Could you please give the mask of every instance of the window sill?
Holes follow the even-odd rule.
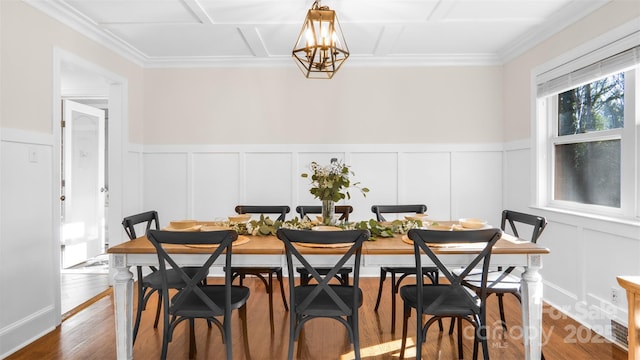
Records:
[[[541,206],[530,206],[531,209],[537,210],[543,212],[541,215],[545,216],[549,222],[553,222],[575,226],[581,228],[590,229],[625,237],[631,238],[636,240],[640,240],[640,218],[625,218],[603,215],[586,213],[572,210]]]

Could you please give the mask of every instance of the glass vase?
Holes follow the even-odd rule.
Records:
[[[334,215],[335,213],[335,204],[333,200],[322,200],[322,224],[325,225],[334,225],[335,219]]]

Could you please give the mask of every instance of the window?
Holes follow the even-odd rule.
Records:
[[[552,200],[570,201],[582,204],[598,205],[619,208],[621,199],[621,133],[620,129],[624,127],[624,73],[618,73],[566,91],[557,95],[557,118],[555,135],[551,137],[554,157],[553,186]],[[617,129],[613,131],[606,130]]]
[[[640,68],[640,61],[637,56],[640,51],[640,46],[634,46],[586,64],[585,60],[590,56],[579,57],[547,72],[537,74],[537,125],[538,183],[543,185],[538,187],[538,205],[554,208],[571,210],[589,214],[604,214],[624,218],[638,217],[637,206],[639,196],[637,188],[640,156],[636,147],[639,117],[635,109],[640,97],[636,96],[638,87],[636,74]]]

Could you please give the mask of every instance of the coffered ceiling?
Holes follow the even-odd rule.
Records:
[[[23,0],[144,66],[150,67],[173,66],[260,66],[291,63],[291,51],[307,11],[313,5],[311,0]],[[336,10],[351,54],[350,63],[370,65],[472,64],[498,64],[510,59],[602,6],[610,0],[325,0],[320,3]]]

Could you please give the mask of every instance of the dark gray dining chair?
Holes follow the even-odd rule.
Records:
[[[322,206],[316,205],[301,205],[296,207],[296,212],[300,215],[301,219],[310,214],[322,214]],[[353,211],[353,207],[350,205],[335,205],[335,214],[340,214],[339,221],[349,221],[349,216]]]
[[[232,276],[232,280],[238,278],[241,286],[244,280],[247,275],[251,275],[256,277],[262,281],[268,294],[271,332],[274,333],[275,329],[274,323],[273,298],[273,276],[275,276],[280,285],[280,290],[283,303],[285,310],[288,311],[289,309],[287,302],[283,282],[282,267],[278,266],[269,267],[253,266],[231,266]],[[290,207],[286,205],[239,205],[234,208],[237,214],[273,214],[277,215],[276,221],[286,221],[286,216],[290,211]]]
[[[246,304],[250,294],[249,288],[242,286],[232,285],[231,272],[233,241],[237,239],[238,235],[235,231],[231,230],[199,232],[188,232],[153,230],[149,230],[147,236],[155,248],[158,258],[159,268],[158,272],[161,278],[164,311],[163,332],[161,359],[167,359],[168,344],[172,339],[172,335],[177,325],[184,321],[189,321],[189,358],[194,358],[196,350],[194,319],[201,318],[213,323],[220,329],[222,336],[222,341],[225,346],[227,360],[234,360],[232,352],[233,346],[232,325],[231,312],[238,309],[242,326],[246,358],[250,359],[247,323]],[[172,255],[166,251],[165,245],[177,245],[205,247],[210,247],[210,254],[205,259],[196,274],[190,274],[182,270]],[[207,276],[208,270],[218,259],[222,259],[225,276],[224,284],[218,285],[202,285],[203,281]],[[185,286],[170,298],[169,293],[170,271],[177,272],[179,277],[185,282]],[[217,318],[222,316],[222,321]]]
[[[306,205],[301,205],[296,207],[296,212],[300,215],[301,219],[310,214],[322,214],[322,206]],[[353,207],[350,205],[335,205],[335,213],[340,214],[339,221],[349,221],[349,216],[353,211]],[[344,267],[333,277],[338,280],[342,285],[349,285],[349,275],[353,270],[349,267]],[[303,267],[297,267],[296,270],[301,276],[300,280],[302,284],[307,284],[311,279],[311,277],[307,270]],[[326,275],[330,268],[326,267],[316,267],[316,270],[322,274]]]
[[[416,271],[415,267],[407,266],[381,266],[380,271],[378,291],[374,311],[378,311],[381,299],[383,287],[387,274],[391,275],[391,332],[395,334],[396,322],[396,294],[398,293],[401,282],[407,277],[412,275],[416,275]],[[418,204],[414,205],[373,205],[370,210],[375,214],[376,220],[380,222],[387,221],[383,214],[425,214],[427,210],[427,206],[423,204]],[[423,276],[428,278],[434,284],[438,284],[439,278],[439,272],[437,267],[433,266],[425,266],[421,268]]]
[[[494,294],[498,297],[499,310],[502,326],[506,332],[507,329],[504,312],[503,297],[506,294],[512,294],[521,302],[520,290],[521,278],[511,273],[516,269],[513,265],[503,270],[500,266],[497,270],[489,272],[489,281],[487,289],[488,295]],[[517,237],[520,237],[518,230],[524,231],[524,226],[528,226],[531,233],[530,241],[535,244],[546,227],[547,222],[544,217],[508,210],[502,211],[501,229]],[[480,274],[475,274],[465,278],[465,285],[477,291]],[[505,228],[508,222],[509,229]]]
[[[235,208],[235,212],[238,214],[265,214],[269,215],[273,214],[278,215],[274,220],[279,221],[285,221],[287,215],[290,211],[290,207],[286,205],[237,205]]]
[[[412,309],[416,309],[416,360],[420,360],[422,356],[422,345],[426,338],[428,329],[434,322],[439,321],[443,318],[457,318],[461,322],[466,321],[474,326],[474,335],[473,359],[477,359],[478,349],[478,343],[482,344],[483,358],[489,360],[486,323],[486,308],[487,282],[492,248],[501,237],[502,233],[500,229],[489,229],[470,231],[448,231],[417,229],[410,229],[407,235],[413,242],[416,273],[421,267],[423,253],[436,265],[438,269],[447,279],[448,284],[434,284],[425,286],[421,280],[412,285],[401,286],[400,293],[404,306],[400,359],[404,358],[407,339],[407,325]],[[449,270],[434,249],[451,243],[477,246],[479,252],[472,256],[462,271],[458,274]],[[467,289],[463,284],[466,277],[475,270],[477,266],[481,266],[480,289],[478,294]],[[458,354],[462,359],[462,332],[458,330]],[[432,316],[424,323],[423,314]]]
[[[145,276],[143,273],[143,266],[136,266],[137,280],[137,305],[136,314],[133,331],[133,341],[135,344],[140,325],[142,312],[145,308],[151,296],[156,292],[158,296],[155,319],[153,327],[157,328],[159,320],[161,305],[162,304],[161,279],[160,274],[155,266],[149,266],[148,268],[151,272]],[[151,229],[159,230],[159,219],[157,211],[149,211],[125,217],[122,222],[123,227],[130,240],[137,239],[136,227],[144,230],[143,236]],[[184,287],[185,283],[178,275],[178,271],[168,270],[169,286],[173,289],[180,289]],[[183,267],[182,269],[188,274],[193,275],[201,268],[197,267]],[[206,285],[206,277],[202,280]]]
[[[285,244],[285,253],[288,271],[289,287],[289,292],[291,307],[289,329],[288,360],[293,360],[294,344],[298,339],[303,326],[307,321],[318,318],[330,318],[338,321],[345,326],[350,341],[353,345],[356,360],[360,358],[359,327],[358,313],[363,301],[362,291],[359,287],[360,269],[363,242],[369,239],[370,235],[369,230],[326,231],[298,230],[279,228],[276,236]],[[304,246],[305,244],[324,245],[346,244],[344,250],[326,275],[320,274],[310,262],[312,257],[300,252],[297,246]],[[331,280],[349,260],[353,263],[353,285],[330,284]],[[294,272],[294,260],[302,264],[311,275],[315,282],[304,285],[296,283]]]
[[[503,330],[507,331],[503,300],[504,294],[512,294],[521,303],[521,277],[513,274],[515,267],[511,266],[504,269],[498,266],[497,270],[489,271],[486,291],[488,296],[493,294],[497,296],[500,317]],[[502,210],[501,229],[506,232],[518,238],[527,231],[531,234],[529,239],[532,243],[536,243],[547,225],[547,221],[545,217],[509,210]],[[469,275],[465,278],[464,285],[477,292],[481,292],[481,273],[477,273]],[[453,321],[448,333],[453,334]],[[544,354],[541,354],[541,360],[545,359]],[[460,327],[460,320],[457,325]]]

